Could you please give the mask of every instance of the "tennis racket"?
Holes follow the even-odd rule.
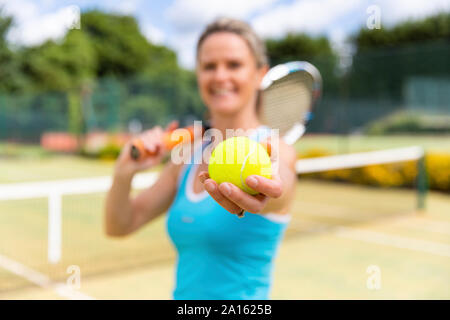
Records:
[[[270,69],[263,79],[261,86],[262,94],[262,108],[261,112],[262,122],[273,129],[278,129],[281,137],[288,144],[293,145],[305,132],[307,123],[312,117],[312,113],[314,105],[321,93],[322,82],[320,73],[312,64],[302,61],[294,61],[275,66]],[[244,215],[244,212],[237,214],[241,219]]]
[[[184,128],[185,129],[182,135],[178,135],[175,137],[171,134],[175,131],[173,130],[165,132],[162,141],[163,147],[168,150],[172,150],[175,146],[179,144],[193,141],[194,137],[194,126],[189,126]],[[144,158],[158,154],[159,150],[149,151],[145,146],[143,142],[140,138],[133,139],[130,151],[130,156],[133,160],[138,161],[143,158]]]
[[[313,110],[315,103],[320,96],[322,87],[322,80],[319,71],[310,63],[303,61],[294,61],[273,66],[264,77],[261,86],[262,92],[262,112],[261,114],[263,123],[274,129],[279,129],[280,135],[286,143],[292,145],[305,133],[307,123],[312,118]]]

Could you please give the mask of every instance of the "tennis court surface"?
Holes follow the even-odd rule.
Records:
[[[429,191],[425,201],[417,185],[411,188],[382,188],[320,180],[307,175],[299,175],[291,222],[279,251],[274,272],[272,299],[446,299],[450,297],[448,285],[450,276],[450,202],[447,194]],[[82,179],[56,180],[49,182],[38,181],[2,184],[3,197],[0,203],[0,299],[170,299],[174,278],[175,253],[166,234],[164,216],[126,239],[112,239],[104,236],[102,226],[103,203],[109,180],[107,176]],[[325,162],[329,169],[340,167],[359,161],[361,166],[366,161],[410,161],[404,148],[400,158],[391,150],[377,155],[362,153],[358,156],[335,158]],[[305,159],[296,166],[299,171],[323,170],[321,161]],[[151,172],[140,176],[134,183],[136,190],[151,183],[158,173]],[[409,148],[409,157],[421,158],[420,148]],[[81,282],[72,281],[77,271]],[[418,208],[424,200],[427,208]],[[11,195],[8,200],[5,190],[9,190]]]

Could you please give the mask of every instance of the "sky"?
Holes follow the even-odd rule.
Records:
[[[198,36],[206,25],[218,16],[227,16],[244,20],[250,24],[262,38],[278,38],[289,32],[305,32],[310,34],[327,36],[338,50],[345,50],[345,39],[362,27],[368,27],[367,21],[375,22],[374,15],[378,13],[382,26],[389,26],[407,19],[418,19],[443,11],[450,11],[450,0],[272,0],[107,0],[80,0],[76,1],[58,0],[0,0],[0,5],[6,13],[15,17],[15,25],[8,35],[8,41],[18,45],[37,45],[48,39],[56,40],[62,37],[73,24],[77,11],[84,11],[92,9],[100,9],[104,11],[135,16],[142,32],[150,42],[170,47],[176,52],[180,64],[187,68],[193,68],[195,64],[195,47]]]

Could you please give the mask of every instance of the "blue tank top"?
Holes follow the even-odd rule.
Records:
[[[261,299],[268,299],[271,287],[273,266],[274,259],[288,222],[289,216],[273,214],[254,214],[246,212],[244,218],[239,218],[225,210],[205,191],[199,194],[193,193],[193,183],[198,166],[194,164],[186,164],[180,174],[177,194],[167,214],[167,230],[170,238],[177,252],[176,271],[176,282],[173,294],[174,299],[186,300],[197,299],[201,300],[214,299],[220,300]],[[256,134],[250,137],[260,142],[268,131],[268,127],[259,127]]]

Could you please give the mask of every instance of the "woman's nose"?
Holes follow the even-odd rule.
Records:
[[[223,81],[228,79],[229,77],[229,73],[227,69],[223,66],[220,66],[215,70],[214,75],[214,80],[217,81]]]

